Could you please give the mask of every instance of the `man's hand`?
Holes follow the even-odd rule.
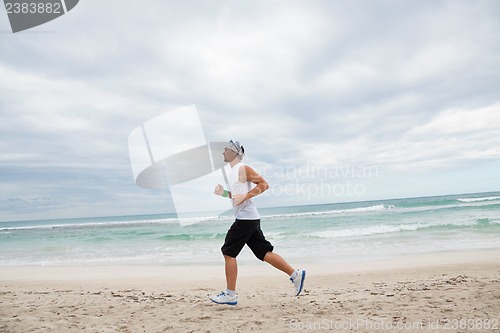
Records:
[[[214,190],[214,194],[221,196],[224,194],[224,187],[222,185],[218,184],[215,188]]]
[[[232,196],[232,197],[234,204],[235,205],[237,206],[244,202],[247,198],[247,195],[245,194],[236,194]]]

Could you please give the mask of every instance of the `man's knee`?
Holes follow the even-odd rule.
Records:
[[[273,252],[272,251],[268,251],[264,256],[262,260],[262,261],[267,262],[269,259],[273,254]]]

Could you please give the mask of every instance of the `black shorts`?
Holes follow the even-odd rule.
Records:
[[[267,252],[272,252],[274,247],[270,242],[266,240],[260,226],[260,220],[242,220],[236,219],[228,231],[226,235],[224,244],[221,249],[223,254],[230,257],[236,258],[246,243],[257,258],[263,261]]]

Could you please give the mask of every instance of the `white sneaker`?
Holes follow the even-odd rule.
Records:
[[[210,295],[208,296],[211,301],[218,304],[237,305],[238,298],[237,295],[236,295],[232,297],[228,295],[225,291],[222,291],[220,294],[216,295]]]
[[[295,296],[298,296],[301,292],[303,288],[304,284],[305,277],[306,275],[306,271],[304,270],[297,270],[298,275],[297,276],[295,279],[290,278],[296,289],[296,293]]]

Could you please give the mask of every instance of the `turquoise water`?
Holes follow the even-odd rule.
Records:
[[[289,260],[336,263],[387,258],[399,255],[459,250],[500,249],[500,192],[488,193],[387,200],[364,202],[259,209],[262,217],[261,225],[267,238],[273,243],[276,251]],[[0,222],[0,266],[17,266],[34,265],[38,266],[107,265],[169,265],[189,263],[219,264],[222,260],[220,250],[226,232],[232,222],[231,217],[214,217],[199,223],[186,226],[180,226],[173,214],[13,222]],[[241,262],[256,261],[251,252],[246,247],[239,258]]]

